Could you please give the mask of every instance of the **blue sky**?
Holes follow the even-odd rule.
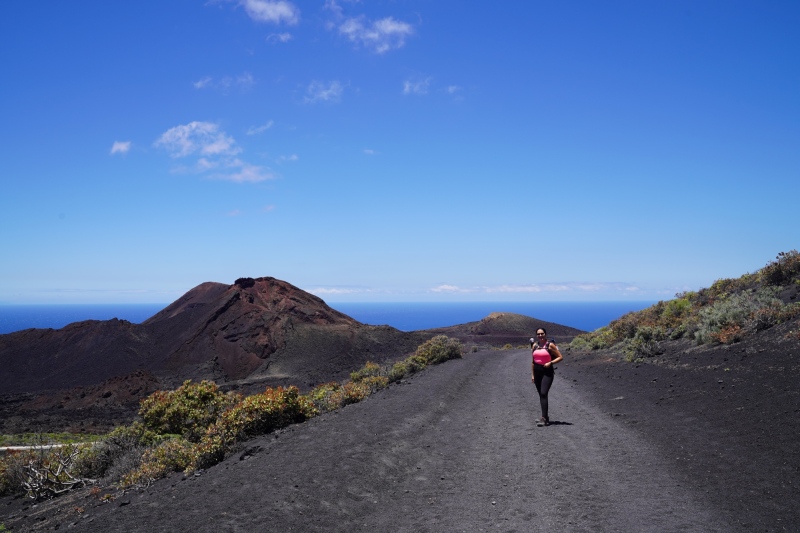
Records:
[[[798,248],[800,160],[800,3],[760,1],[458,2],[443,0],[346,1],[68,1],[3,2],[0,8],[0,57],[2,61],[0,152],[0,303],[168,303],[205,280],[229,283],[240,277],[275,276],[330,301],[484,301],[657,300],[756,270],[783,251]]]

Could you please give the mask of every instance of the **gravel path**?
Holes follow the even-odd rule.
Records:
[[[199,476],[174,475],[139,493],[130,493],[107,505],[92,504],[84,495],[84,513],[54,512],[47,502],[27,511],[26,523],[42,530],[59,526],[79,531],[301,531],[305,532],[358,531],[427,532],[528,531],[740,531],[729,513],[715,508],[707,493],[690,485],[675,469],[677,462],[658,450],[626,418],[610,416],[587,393],[568,364],[560,365],[550,396],[552,426],[537,428],[538,402],[530,376],[530,353],[526,350],[478,352],[433,368],[402,384],[395,385],[365,401],[248,443],[248,448]]]

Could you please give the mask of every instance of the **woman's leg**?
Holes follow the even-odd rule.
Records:
[[[553,381],[555,375],[551,372],[542,372],[542,374],[537,385],[537,390],[539,393],[542,415],[545,419],[549,421],[548,412],[548,393]]]

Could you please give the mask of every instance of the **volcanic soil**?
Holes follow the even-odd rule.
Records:
[[[798,393],[800,346],[797,321],[772,328],[734,346],[698,347],[683,342],[668,343],[663,354],[648,362],[627,363],[619,353],[565,351],[550,396],[550,427],[537,427],[538,399],[530,380],[530,350],[485,350],[439,365],[355,404],[249,442],[221,464],[193,475],[176,474],[145,489],[119,492],[105,486],[94,496],[88,488],[39,504],[20,498],[0,499],[0,522],[13,531],[198,531],[396,531],[400,532],[479,531],[797,531],[800,527],[800,446],[800,397]]]

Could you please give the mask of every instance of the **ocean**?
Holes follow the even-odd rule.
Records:
[[[331,307],[361,322],[372,325],[389,325],[404,331],[410,331],[455,325],[479,320],[494,312],[508,312],[521,314],[587,331],[592,331],[629,312],[643,309],[655,303],[651,301],[626,301],[622,302],[475,302],[439,303],[330,303]],[[76,321],[91,320],[123,319],[135,323],[140,323],[157,313],[169,304],[115,304],[84,305],[0,305],[0,335],[30,328],[49,328],[58,329]]]

